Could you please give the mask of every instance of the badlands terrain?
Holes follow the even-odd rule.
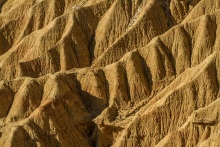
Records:
[[[220,66],[220,0],[214,0],[0,0],[0,147],[220,147]]]

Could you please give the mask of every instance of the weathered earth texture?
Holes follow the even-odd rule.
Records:
[[[220,147],[220,92],[220,0],[84,0],[0,0],[0,147],[134,147]]]

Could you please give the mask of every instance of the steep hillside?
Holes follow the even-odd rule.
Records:
[[[219,136],[220,132],[219,113],[220,109],[220,84],[220,2],[216,0],[82,0],[0,0],[0,147],[7,147],[96,147],[216,147],[220,146]]]

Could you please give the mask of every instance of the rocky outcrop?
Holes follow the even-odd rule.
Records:
[[[68,0],[63,1],[57,0],[34,0],[30,1],[22,0],[18,1],[8,0],[1,2],[0,27],[0,146],[5,147],[29,146],[50,147],[58,146],[69,147],[73,146],[84,147],[96,146],[101,147],[109,146],[118,147],[166,147],[197,146],[202,147],[219,146],[218,136],[219,132],[219,105],[220,61],[219,40],[220,14],[218,1],[212,0],[135,0],[90,0],[86,1]]]

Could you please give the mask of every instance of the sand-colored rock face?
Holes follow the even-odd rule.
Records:
[[[0,0],[0,147],[7,147],[139,147],[220,147],[219,137],[220,133],[220,98],[220,66],[220,1],[216,0],[83,0]]]

